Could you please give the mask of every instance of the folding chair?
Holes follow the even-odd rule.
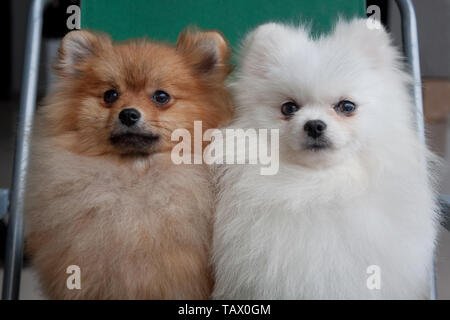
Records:
[[[219,29],[224,33],[234,48],[245,33],[258,24],[271,20],[296,22],[300,19],[311,23],[312,30],[317,33],[328,31],[338,15],[345,17],[357,16],[365,17],[365,0],[323,0],[319,1],[297,0],[286,0],[282,2],[254,0],[232,0],[224,1],[196,0],[175,0],[159,1],[137,0],[130,1],[122,0],[82,0],[82,27],[109,32],[115,40],[145,36],[155,39],[174,41],[179,33],[186,25],[193,24],[205,29]],[[28,19],[27,36],[18,128],[17,133],[13,180],[11,191],[0,189],[0,218],[9,211],[8,229],[3,288],[2,295],[3,299],[18,299],[23,249],[23,216],[24,194],[27,172],[31,128],[36,104],[37,83],[39,66],[39,58],[44,6],[51,0],[33,0]],[[416,108],[417,131],[421,139],[425,142],[417,28],[414,9],[410,0],[396,0],[401,12],[404,50],[414,78],[413,94]],[[442,198],[442,203],[446,206],[447,218],[450,205],[450,196]],[[435,287],[433,278],[431,298],[435,298]],[[449,228],[448,219],[445,225]]]

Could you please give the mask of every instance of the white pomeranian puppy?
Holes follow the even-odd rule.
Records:
[[[244,40],[240,68],[236,80],[232,85],[238,115],[231,127],[246,128],[279,128],[280,160],[278,173],[270,176],[260,175],[256,165],[222,166],[217,169],[218,193],[213,246],[213,258],[216,280],[213,296],[217,299],[422,299],[429,298],[433,256],[437,226],[437,210],[432,178],[427,165],[433,157],[420,140],[414,122],[414,107],[409,92],[410,77],[404,72],[399,53],[391,44],[389,35],[381,28],[369,30],[365,20],[354,20],[350,22],[340,21],[330,35],[312,39],[306,29],[270,23],[258,27]]]

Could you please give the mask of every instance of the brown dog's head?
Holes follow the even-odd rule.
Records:
[[[204,32],[188,29],[181,33],[175,47],[143,40],[114,44],[109,37],[85,31],[73,31],[66,35],[62,42],[57,63],[55,67],[57,79],[54,89],[45,106],[40,110],[45,128],[40,128],[47,135],[63,138],[71,150],[80,154],[93,155],[143,156],[155,153],[170,151],[176,142],[171,142],[171,132],[178,128],[185,128],[192,133],[194,121],[201,120],[204,129],[217,127],[228,121],[232,115],[230,98],[224,84],[226,78],[231,71],[228,65],[229,49],[226,41],[220,33],[213,31]]]

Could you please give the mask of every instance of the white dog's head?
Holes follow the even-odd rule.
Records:
[[[315,39],[311,38],[307,30],[273,23],[262,25],[248,35],[242,47],[240,68],[236,81],[231,86],[235,94],[238,116],[235,124],[244,127],[271,128],[280,128],[280,158],[308,167],[330,166],[343,161],[362,152],[368,146],[389,144],[396,132],[406,127],[410,128],[411,118],[409,95],[406,89],[408,78],[402,70],[397,52],[391,45],[389,35],[382,29],[370,29],[365,20],[356,20],[349,22],[340,21],[331,34]]]

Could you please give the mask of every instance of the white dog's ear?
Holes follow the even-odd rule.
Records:
[[[109,36],[101,34],[97,34],[87,31],[82,31],[76,30],[68,33],[62,40],[58,53],[58,58],[54,68],[57,75],[62,76],[66,76],[75,74],[79,72],[86,61],[90,58],[97,55],[102,50],[113,45]]]
[[[399,57],[398,51],[392,44],[390,36],[381,24],[370,19],[356,19],[349,21],[339,20],[335,28],[334,34],[332,36],[336,42],[342,43],[342,45],[348,45],[349,50],[357,50],[365,56],[370,62],[373,68],[378,68],[384,66],[391,66],[397,62]]]
[[[288,50],[295,42],[308,40],[308,31],[304,29],[288,26],[276,23],[266,23],[258,27],[246,36],[240,48],[240,67],[244,72],[263,77],[272,64],[276,64],[278,59],[282,56],[282,52]]]
[[[176,43],[176,50],[185,56],[187,60],[200,75],[208,77],[216,77],[223,82],[231,71],[228,61],[230,56],[230,48],[226,39],[219,31],[212,30],[202,31],[192,27],[188,27],[180,33]]]

